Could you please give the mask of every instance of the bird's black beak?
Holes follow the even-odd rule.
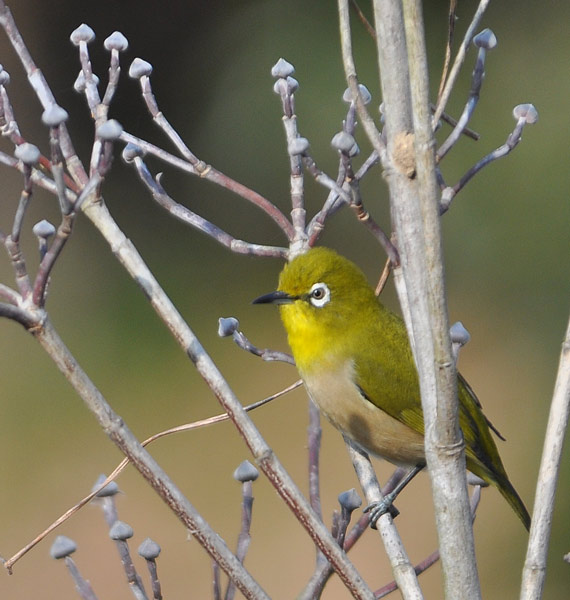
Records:
[[[263,295],[253,300],[251,304],[262,304],[266,303],[279,304],[288,304],[294,302],[297,298],[288,294],[288,293],[281,291],[275,291],[270,293]]]

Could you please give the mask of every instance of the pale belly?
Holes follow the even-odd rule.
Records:
[[[423,436],[381,410],[365,398],[354,383],[352,365],[348,362],[344,367],[318,376],[303,374],[304,383],[312,399],[324,415],[334,426],[368,452],[398,465],[410,466],[425,462],[424,443]]]

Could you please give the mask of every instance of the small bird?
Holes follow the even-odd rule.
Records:
[[[345,436],[369,453],[410,469],[405,483],[425,466],[424,425],[418,377],[405,326],[402,319],[384,307],[379,301],[364,274],[355,264],[330,249],[319,247],[293,259],[280,274],[278,290],[257,298],[254,303],[271,303],[279,305],[281,316],[296,365],[310,396],[328,420]],[[490,430],[500,435],[483,414],[479,401],[463,377],[458,373],[459,422],[464,438],[467,469],[488,483],[496,486],[528,530],[530,526],[530,516],[521,499],[508,479]],[[373,522],[389,508],[385,503],[377,512],[373,506]]]

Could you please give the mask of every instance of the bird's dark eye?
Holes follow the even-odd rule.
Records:
[[[312,305],[318,308],[320,308],[327,304],[330,300],[330,291],[327,285],[323,283],[315,283],[311,288],[309,295],[309,300]]]

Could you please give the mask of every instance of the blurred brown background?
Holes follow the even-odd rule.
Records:
[[[463,321],[473,338],[461,355],[460,367],[477,392],[488,415],[509,441],[499,447],[512,481],[531,509],[536,476],[560,346],[569,311],[568,192],[569,5],[565,2],[494,2],[482,24],[495,31],[500,45],[488,56],[486,81],[472,126],[483,136],[478,144],[464,138],[442,167],[451,183],[480,157],[504,142],[514,123],[510,112],[515,104],[533,101],[540,113],[539,123],[525,131],[522,144],[507,158],[491,165],[462,192],[444,221],[450,319]],[[135,84],[125,73],[136,55],[154,64],[152,82],[161,108],[198,157],[257,190],[288,211],[288,171],[279,101],[272,91],[271,67],[281,55],[294,64],[300,88],[296,96],[300,132],[309,139],[318,165],[333,174],[337,160],[329,141],[339,129],[346,106],[340,100],[344,87],[334,2],[272,1],[85,2],[17,0],[11,8],[32,53],[70,117],[69,127],[83,159],[88,160],[93,129],[84,102],[71,87],[80,67],[68,35],[80,22],[88,23],[98,35],[91,47],[94,69],[105,82],[108,56],[101,42],[116,29],[130,39],[119,92],[111,114],[131,132],[166,146],[150,121]],[[53,273],[48,304],[52,320],[77,358],[118,412],[141,439],[172,426],[220,412],[214,398],[86,218],[79,217],[74,235]],[[90,489],[99,473],[111,471],[121,457],[36,343],[18,325],[0,321],[0,482],[0,555],[9,556]],[[217,317],[235,315],[250,338],[259,345],[287,349],[275,309],[250,306],[251,299],[274,288],[280,263],[232,255],[213,241],[171,219],[154,204],[120,156],[103,190],[110,209],[200,338],[245,405],[295,380],[295,370],[284,365],[265,364],[216,336]],[[151,452],[231,546],[239,529],[240,490],[230,473],[249,453],[229,423],[159,441]],[[119,516],[134,527],[133,551],[147,535],[162,544],[159,572],[166,598],[211,598],[211,561],[132,468],[120,476]],[[314,550],[304,533],[262,477],[256,484],[251,548],[246,564],[273,598],[294,598],[312,572]],[[474,525],[484,598],[497,600],[517,595],[527,535],[497,491],[486,490]],[[241,200],[209,184],[166,169],[163,183],[173,196],[243,240],[282,245],[285,240],[269,220]],[[88,506],[59,530],[79,543],[75,559],[101,599],[116,600],[131,597],[98,509]],[[254,413],[254,420],[295,479],[306,490],[306,398],[300,390]],[[0,599],[76,598],[72,583],[48,554],[53,535],[16,565],[12,577],[0,572]],[[402,514],[397,523],[412,560],[419,561],[436,547],[428,478],[423,475],[397,501]],[[570,568],[561,558],[570,548],[568,500],[570,489],[569,452],[566,448],[554,520],[545,599],[568,598]],[[2,32],[0,36],[0,61],[11,74],[10,94],[23,135],[47,152],[47,135],[40,123],[40,108]],[[383,261],[380,249],[347,211],[332,219],[321,241],[355,259],[374,280]],[[323,501],[328,522],[339,492],[358,485],[338,434],[325,423],[323,447]],[[371,586],[379,587],[392,578],[377,536],[369,532],[350,555]],[[445,39],[447,2],[428,2],[426,22],[435,91]],[[360,75],[379,103],[373,44],[355,23],[355,48]],[[8,230],[20,191],[20,176],[1,168],[0,228]],[[30,226],[41,218],[57,219],[55,198],[39,193],[33,201],[25,234],[29,256],[36,256]],[[375,172],[364,186],[366,205],[388,230],[387,195]],[[466,96],[475,53],[472,49],[448,112],[459,115]],[[440,572],[437,566],[421,577],[427,598],[439,597]],[[311,214],[320,206],[327,192],[307,180],[307,207]],[[460,2],[458,32],[465,30],[476,2]],[[344,588],[333,578],[325,598],[347,598]],[[0,281],[12,284],[11,269],[4,258],[0,263]],[[384,301],[396,308],[393,290],[387,290]],[[383,479],[392,471],[386,464],[377,463]],[[11,154],[11,145],[2,139],[0,149]]]

